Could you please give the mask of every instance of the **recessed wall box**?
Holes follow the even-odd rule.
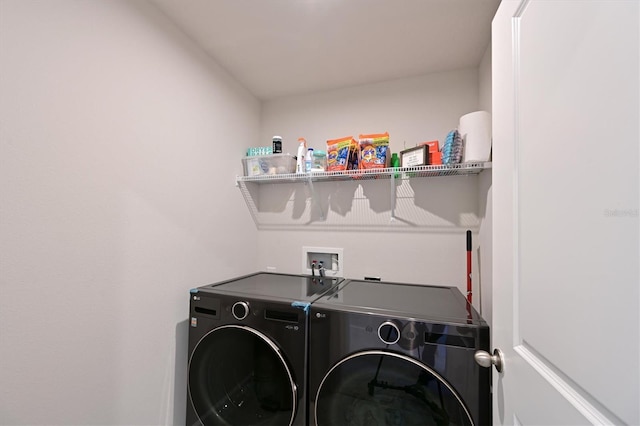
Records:
[[[318,274],[318,271],[312,270],[312,265],[315,260],[317,266],[322,262],[324,270],[326,276],[339,277],[344,276],[343,271],[344,257],[342,248],[310,247],[304,246],[302,249],[302,273],[310,275],[313,273]]]

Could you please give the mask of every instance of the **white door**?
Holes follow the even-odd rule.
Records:
[[[492,345],[504,352],[504,372],[493,372],[494,414],[495,424],[640,424],[639,171],[640,1],[514,1],[504,0],[493,21],[493,244],[494,300]]]

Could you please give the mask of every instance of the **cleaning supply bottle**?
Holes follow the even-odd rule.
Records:
[[[399,168],[400,166],[400,161],[397,153],[393,153],[390,162],[391,168]],[[398,178],[400,174],[396,173],[394,174],[394,178]]]
[[[314,157],[314,149],[312,148],[308,148],[305,158],[305,173],[310,173],[313,165]]]
[[[272,137],[272,153],[275,154],[281,154],[282,152],[282,137],[277,135]]]
[[[296,173],[305,173],[305,157],[307,152],[306,141],[304,138],[298,138],[299,146],[298,146],[296,162]]]

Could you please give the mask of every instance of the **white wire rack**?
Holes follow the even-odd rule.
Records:
[[[423,185],[413,181],[420,178],[474,175],[492,167],[490,161],[449,165],[423,166],[369,170],[353,170],[342,172],[316,172],[308,174],[283,174],[252,176],[240,176],[235,179],[258,229],[305,228],[312,226],[346,228],[390,227],[394,229],[405,227],[414,229],[421,226],[442,229],[458,226],[475,227],[474,216],[456,215],[455,219],[443,221],[442,215],[416,207],[423,200],[447,190],[454,194],[468,191],[468,184],[457,180],[446,179],[434,188],[435,194],[426,193]],[[448,205],[447,211],[473,211],[471,200],[439,199],[438,203]],[[452,223],[461,220],[467,223]],[[383,195],[388,190],[388,196]]]
[[[356,180],[400,178],[403,179],[419,177],[433,177],[444,176],[477,174],[486,169],[491,168],[491,162],[473,162],[448,165],[437,165],[391,168],[364,170],[352,170],[333,172],[315,172],[300,174],[293,173],[289,174],[281,174],[250,176],[237,176],[237,182],[276,183],[288,183],[301,181],[308,182]]]

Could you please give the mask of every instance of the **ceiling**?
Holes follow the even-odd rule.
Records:
[[[489,44],[491,21],[501,0],[151,0],[185,33],[258,98],[265,100],[415,76],[442,71],[477,67]]]

